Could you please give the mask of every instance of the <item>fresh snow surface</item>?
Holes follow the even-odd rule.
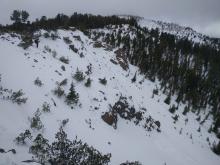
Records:
[[[208,129],[212,123],[211,116],[201,127],[196,118],[199,116],[190,112],[185,116],[181,115],[185,106],[180,104],[179,109],[176,113],[180,116],[178,121],[174,124],[173,115],[168,110],[170,106],[164,103],[165,95],[160,92],[152,98],[152,91],[158,86],[158,82],[152,82],[144,78],[143,75],[137,74],[137,80],[135,84],[130,82],[138,68],[129,64],[129,70],[125,71],[118,65],[113,64],[110,59],[117,60],[114,51],[107,51],[103,48],[93,48],[93,41],[78,30],[72,31],[58,30],[59,39],[55,40],[47,39],[43,37],[40,38],[39,49],[34,44],[26,50],[16,45],[20,43],[19,37],[13,37],[9,34],[0,35],[0,73],[2,78],[0,86],[15,91],[22,89],[28,99],[26,104],[18,105],[6,100],[0,99],[0,147],[6,150],[14,148],[18,152],[15,154],[10,153],[4,154],[0,154],[0,165],[10,165],[15,164],[22,165],[22,161],[31,159],[32,155],[28,153],[30,142],[23,146],[15,144],[14,139],[22,132],[27,129],[30,129],[34,137],[40,132],[31,129],[29,120],[45,101],[49,103],[51,107],[51,113],[42,113],[41,118],[45,128],[40,133],[52,143],[53,139],[61,124],[61,121],[68,118],[70,120],[64,128],[68,135],[68,139],[73,139],[75,136],[97,149],[104,154],[111,153],[112,156],[110,165],[117,165],[127,160],[132,161],[139,161],[144,165],[219,165],[220,157],[214,154],[211,150],[207,139],[208,137],[211,144],[217,140],[214,134],[209,134]],[[128,99],[129,104],[134,106],[136,110],[146,108],[145,116],[151,115],[153,119],[161,121],[161,134],[156,131],[149,132],[131,122],[120,118],[118,122],[118,128],[115,129],[107,124],[101,119],[101,115],[105,112],[109,110],[109,104],[113,105],[119,99],[120,95],[128,97],[132,95],[132,99]],[[52,92],[56,86],[56,82],[59,82],[66,78],[68,79],[68,83],[64,88],[66,93],[68,93],[71,82],[74,82],[76,91],[79,93],[79,100],[82,106],[76,106],[72,109],[64,103],[64,98],[58,98]],[[77,68],[85,72],[90,62],[92,65],[92,73],[90,77],[92,81],[90,89],[84,86],[85,80],[82,82],[76,82],[72,77]],[[75,47],[79,49],[79,53],[83,53],[85,57],[81,58],[78,54],[69,49],[69,46],[63,41],[63,37],[68,37],[72,40]],[[55,59],[50,52],[45,51],[45,45],[58,53]],[[39,87],[34,84],[34,80],[38,77],[43,82],[43,86]],[[59,59],[62,55],[71,61],[67,64],[62,63]],[[107,78],[107,85],[105,86],[99,83],[99,78]],[[81,40],[80,42],[72,36],[80,36]],[[201,121],[206,115],[206,113],[201,113]],[[63,64],[67,71],[62,71],[61,67]],[[55,108],[52,99],[57,103]],[[171,104],[175,104],[173,97]],[[138,82],[144,79],[143,84]],[[88,124],[91,119],[91,129],[89,124]],[[200,126],[202,131],[197,131]],[[107,100],[103,100],[105,96]],[[98,106],[98,110],[94,109]],[[187,123],[184,122],[188,119]]]

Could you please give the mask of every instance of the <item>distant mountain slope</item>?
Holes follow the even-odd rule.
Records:
[[[219,46],[220,42],[220,39],[215,39],[197,32],[191,28],[189,27],[180,26],[180,25],[173,23],[169,23],[161,21],[157,21],[148,19],[141,18],[143,19],[139,19],[139,23],[142,27],[146,27],[150,29],[157,29],[162,32],[164,32],[175,35],[176,36],[180,39],[186,38],[187,39],[196,43],[205,44],[216,46],[220,47]]]

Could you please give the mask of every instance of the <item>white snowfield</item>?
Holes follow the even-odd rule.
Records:
[[[179,117],[178,121],[174,124],[173,115],[168,110],[170,106],[164,103],[166,96],[160,92],[152,98],[153,89],[159,87],[158,82],[154,83],[144,78],[144,75],[137,74],[137,81],[134,83],[130,82],[138,68],[129,64],[129,70],[125,71],[118,65],[113,64],[110,59],[117,61],[114,51],[107,51],[103,48],[93,48],[94,42],[78,30],[72,31],[58,30],[59,39],[53,40],[48,38],[40,37],[39,48],[34,44],[26,50],[18,46],[21,40],[17,37],[13,37],[9,34],[0,35],[0,69],[1,79],[0,86],[15,91],[22,89],[28,99],[26,103],[20,105],[14,104],[9,100],[0,99],[0,148],[7,150],[14,148],[17,153],[0,153],[0,165],[22,165],[24,160],[30,160],[33,156],[28,152],[32,141],[28,141],[26,145],[18,145],[13,141],[19,134],[27,129],[30,130],[34,138],[40,133],[52,143],[55,138],[55,134],[59,128],[63,119],[70,119],[64,129],[67,134],[69,139],[74,139],[75,136],[97,149],[103,154],[112,153],[110,165],[117,165],[127,161],[139,161],[144,165],[220,165],[220,157],[216,155],[211,151],[207,137],[211,144],[218,139],[213,134],[207,133],[212,121],[211,115],[202,126],[196,119],[198,116],[190,111],[186,116],[182,115],[184,105],[180,105],[176,113]],[[101,115],[105,112],[109,111],[109,104],[114,105],[121,95],[126,97],[133,96],[128,101],[138,111],[142,108],[146,108],[145,116],[151,115],[153,119],[161,121],[161,132],[154,131],[150,132],[145,130],[140,126],[136,126],[133,122],[127,121],[119,117],[117,130],[115,129],[102,120]],[[53,94],[57,82],[60,82],[66,78],[68,79],[68,84],[64,87],[66,95],[69,91],[70,85],[73,81],[76,90],[79,94],[79,100],[81,106],[77,105],[72,109],[64,102],[64,98],[59,98]],[[51,108],[51,113],[42,113],[40,117],[44,125],[44,129],[41,131],[31,130],[29,120],[33,116],[37,109],[42,107],[43,102],[49,103]],[[87,71],[87,66],[92,63],[92,74],[86,77],[83,82],[78,82],[71,76],[78,70]],[[78,54],[69,49],[69,45],[63,41],[63,37],[69,37],[75,47],[80,50]],[[34,80],[38,77],[42,81],[43,86],[39,87],[34,84]],[[92,80],[91,87],[85,87],[84,83],[89,76]],[[69,64],[65,64],[58,59],[63,56],[69,59]],[[52,53],[45,50],[45,46],[57,52],[57,56],[53,57]],[[103,85],[99,82],[99,78],[105,78],[107,79],[107,84]],[[207,114],[205,112],[201,114],[201,121]],[[65,67],[65,72],[60,68],[63,64]],[[77,40],[75,36],[80,36],[81,41]],[[172,97],[171,105],[176,103]],[[80,58],[81,51],[85,57]],[[138,82],[144,79],[143,84]],[[57,105],[54,107],[53,99]],[[197,131],[200,126],[202,131]],[[188,119],[187,124],[184,120]]]

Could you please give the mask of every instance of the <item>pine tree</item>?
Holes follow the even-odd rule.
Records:
[[[70,160],[71,154],[71,148],[72,150],[71,142],[68,138],[67,140],[67,135],[64,131],[62,127],[61,126],[59,132],[56,133],[55,137],[57,141],[53,142],[51,146],[50,145],[51,156],[50,160],[52,163],[53,164],[68,164]]]
[[[71,86],[69,90],[70,91],[66,97],[66,102],[68,105],[77,104],[79,99],[79,95],[80,94],[76,93],[75,88],[73,83],[71,83]]]
[[[29,152],[36,156],[40,162],[41,163],[43,164],[47,158],[48,156],[48,149],[49,147],[48,140],[43,137],[42,134],[38,134],[34,141],[33,140],[33,145],[29,148]]]
[[[104,155],[103,155],[98,151],[92,147],[90,147],[85,143],[84,143],[76,138],[72,141],[71,141],[67,138],[67,134],[64,131],[62,127],[61,126],[59,132],[55,135],[56,141],[52,143],[52,144],[49,148],[49,155],[50,157],[49,162],[52,164],[71,164],[76,165],[74,164],[81,165],[106,165],[109,163],[111,156],[110,154]]]
[[[19,10],[14,10],[10,18],[10,19],[16,23],[22,22],[21,21],[21,14]]]
[[[26,11],[22,10],[20,16],[21,14],[21,19],[24,24],[27,20],[29,16],[29,13]]]

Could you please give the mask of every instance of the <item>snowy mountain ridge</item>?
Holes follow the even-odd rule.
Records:
[[[189,27],[180,26],[180,25],[173,23],[169,23],[161,21],[152,20],[150,19],[140,18],[139,21],[140,26],[145,27],[149,29],[157,29],[161,32],[167,33],[171,34],[175,36],[179,39],[187,39],[195,43],[210,45],[217,47],[216,46],[220,47],[219,46],[219,42],[220,43],[219,39],[215,39],[206,35],[199,33],[191,28]]]
[[[32,159],[32,154],[28,151],[33,142],[29,139],[26,145],[18,145],[13,141],[19,134],[27,129],[31,131],[32,136],[36,137],[39,132],[52,143],[55,135],[63,121],[69,119],[64,129],[67,132],[69,139],[74,139],[75,135],[104,154],[111,153],[111,158],[110,165],[116,165],[127,161],[138,161],[144,165],[150,164],[155,165],[185,165],[189,164],[196,165],[219,164],[220,158],[210,150],[211,144],[217,140],[216,136],[212,133],[207,133],[213,119],[205,112],[201,114],[200,118],[206,120],[202,126],[197,115],[191,112],[183,116],[184,105],[180,104],[178,109],[174,114],[169,111],[170,106],[163,102],[167,97],[158,88],[159,81],[152,82],[139,73],[138,68],[125,61],[119,47],[112,47],[96,35],[90,37],[75,28],[68,30],[60,30],[48,32],[41,30],[34,34],[39,37],[39,48],[34,43],[26,49],[21,48],[22,36],[15,33],[9,33],[1,34],[0,39],[0,71],[1,77],[0,86],[4,89],[0,94],[0,148],[7,150],[14,148],[17,154],[10,153],[0,153],[0,164],[26,164],[21,161]],[[68,93],[72,82],[74,83],[76,91],[79,95],[79,104],[72,106],[67,105],[64,98]],[[12,91],[18,91],[21,88],[27,98],[26,104],[17,105],[10,100]],[[39,108],[40,112],[40,118],[44,127],[39,130],[30,128],[31,121]],[[108,123],[103,116],[110,112],[115,113],[117,120],[116,124],[117,128]],[[93,34],[105,34],[120,30],[113,26],[102,29],[97,29],[93,30]],[[82,81],[77,81],[74,77],[78,69],[83,73],[83,77]],[[121,29],[124,35],[129,34],[132,38],[132,31],[129,31],[127,25],[123,25]],[[46,102],[50,107],[50,113],[41,112],[42,105]],[[53,93],[60,86],[64,93],[59,97]],[[85,85],[87,78],[91,78],[91,87],[86,87]],[[122,105],[126,106],[126,110],[121,113],[116,109],[122,107]],[[175,98],[172,98],[170,103],[176,105]],[[36,85],[37,79],[41,81],[40,85]],[[141,114],[141,120],[139,120],[137,113]],[[65,79],[67,83],[60,85]],[[115,107],[115,111],[110,110]]]

